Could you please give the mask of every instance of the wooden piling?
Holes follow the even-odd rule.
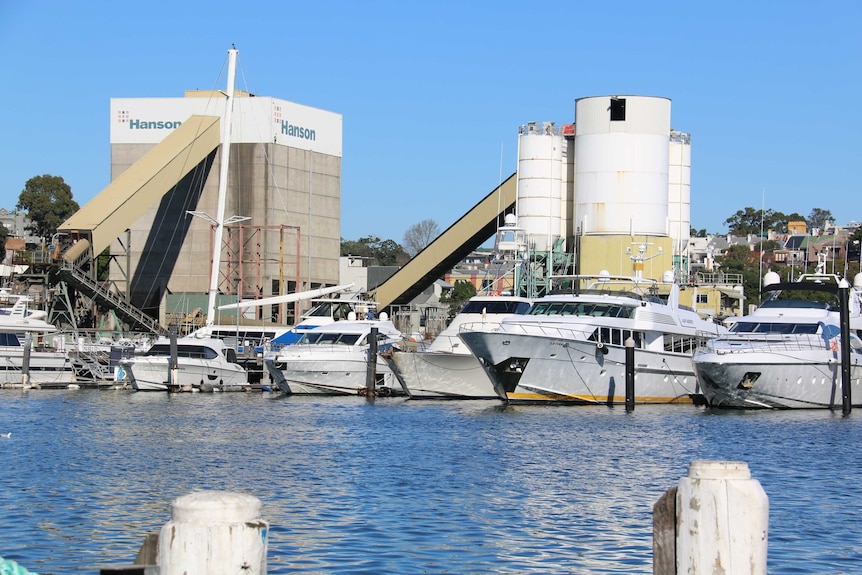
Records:
[[[653,510],[653,575],[676,575],[676,501],[677,487],[672,487],[665,492],[654,505]]]
[[[635,370],[634,366],[635,360],[635,343],[632,337],[628,337],[624,342],[625,350],[625,407],[626,411],[633,411],[635,406]]]
[[[378,343],[378,328],[372,327],[369,334],[369,344],[367,360],[366,387],[366,397],[373,397],[376,393],[376,373],[377,365]]]
[[[32,345],[32,333],[26,333],[23,351],[22,366],[21,372],[22,374],[22,387],[25,389],[30,389],[30,385],[29,366],[30,362]]]
[[[850,343],[849,296],[850,284],[846,279],[842,279],[839,284],[838,292],[839,298],[839,308],[841,371],[842,381],[842,407],[843,415],[847,416],[851,413],[852,405]]]

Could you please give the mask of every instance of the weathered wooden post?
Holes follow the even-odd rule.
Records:
[[[241,493],[222,491],[201,491],[182,496],[175,500],[172,507],[172,519],[159,532],[158,563],[160,575],[206,574],[211,575],[264,575],[266,570],[268,523],[260,518],[261,501],[255,497]]]
[[[21,370],[22,376],[22,386],[24,389],[28,389],[32,386],[30,384],[29,367],[31,355],[32,341],[32,333],[26,333],[23,351],[22,366]]]
[[[695,460],[690,465],[687,476],[681,479],[675,495],[675,571],[670,571],[667,559],[667,523],[663,535],[654,536],[654,549],[663,552],[662,558],[654,558],[654,574],[659,575],[694,573],[727,573],[753,575],[765,575],[767,564],[768,499],[759,482],[752,478],[747,463],[739,462]],[[657,519],[654,515],[654,530],[658,528]]]
[[[371,327],[369,335],[369,344],[367,360],[366,389],[366,396],[373,397],[376,393],[376,373],[377,365],[378,343],[378,327]]]
[[[635,406],[635,370],[634,365],[635,361],[635,342],[631,336],[624,341],[625,351],[625,407],[626,411],[633,411]]]
[[[178,362],[178,352],[176,327],[171,327],[169,339],[170,355],[168,370],[168,384],[167,388],[169,392],[174,391],[179,391]]]

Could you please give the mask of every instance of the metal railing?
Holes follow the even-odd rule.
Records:
[[[168,330],[161,325],[158,321],[125,301],[118,294],[107,289],[99,283],[90,278],[88,274],[73,263],[61,259],[61,273],[75,284],[75,286],[114,310],[125,319],[146,329],[155,334],[167,334]]]
[[[779,353],[805,351],[816,351],[829,350],[835,352],[841,347],[838,338],[825,339],[822,335],[808,334],[764,334],[730,334],[704,343],[702,349],[719,354],[760,353],[766,352],[773,353]],[[853,351],[858,353],[862,351],[855,347]]]

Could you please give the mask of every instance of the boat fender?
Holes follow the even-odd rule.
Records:
[[[601,342],[599,342],[596,347],[598,351],[602,353],[603,355],[607,355],[609,351],[605,345]]]

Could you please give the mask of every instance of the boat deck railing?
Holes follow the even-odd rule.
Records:
[[[507,324],[505,329],[488,329],[489,325],[485,322],[468,322],[459,326],[459,333],[479,331],[480,332],[496,332],[503,331],[506,333],[517,335],[527,335],[551,337],[576,340],[584,340],[595,331],[596,326],[591,324],[584,324],[583,329],[578,329],[558,327],[558,324],[550,323],[533,322],[527,323]]]
[[[813,334],[734,334],[706,342],[702,345],[702,349],[719,354],[725,354],[775,352],[782,353],[798,351],[829,350],[837,353],[840,345],[838,338],[826,339],[821,335]],[[856,352],[862,352],[857,347]]]

